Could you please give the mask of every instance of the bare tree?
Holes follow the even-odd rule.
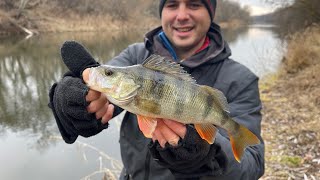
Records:
[[[125,0],[110,0],[109,5],[110,8],[109,11],[113,18],[113,19],[118,20],[127,20],[129,17],[129,7],[125,5],[127,1]]]
[[[274,13],[273,14],[273,22],[278,26],[277,30],[280,37],[290,37],[290,33],[291,34],[304,29],[315,24],[320,24],[320,1],[318,0],[294,0],[288,5],[280,8]],[[272,0],[271,0],[267,0],[271,3],[276,2]],[[279,1],[282,2],[284,1]]]
[[[226,0],[222,0],[218,2],[216,15],[215,19],[219,22],[227,22],[233,20],[240,20],[243,22],[247,22],[247,24],[250,20],[250,15],[249,10],[247,7],[243,8],[241,8],[240,4],[236,2]]]

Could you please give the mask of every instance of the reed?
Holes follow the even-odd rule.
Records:
[[[122,162],[118,160],[113,158],[107,154],[103,151],[96,147],[87,143],[78,140],[75,142],[78,146],[78,147],[82,154],[83,159],[86,161],[88,160],[86,155],[85,150],[88,149],[98,154],[99,158],[99,169],[81,178],[81,180],[89,180],[99,175],[102,175],[102,179],[113,180],[115,180],[119,178],[121,171],[123,167]],[[54,140],[63,141],[62,137],[60,136],[52,136],[48,139]],[[106,166],[105,162],[109,163],[110,168],[104,167]]]

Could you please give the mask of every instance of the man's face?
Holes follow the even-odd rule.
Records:
[[[167,0],[162,11],[161,20],[162,26],[165,33],[168,38],[176,49],[185,50],[197,49],[201,47],[203,43],[211,23],[210,15],[204,4],[203,4],[201,0]]]

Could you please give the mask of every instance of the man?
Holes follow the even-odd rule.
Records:
[[[236,121],[245,126],[258,136],[262,143],[258,145],[247,147],[240,164],[234,158],[227,133],[223,129],[219,129],[215,142],[211,145],[202,139],[191,125],[185,125],[168,119],[160,119],[151,139],[145,138],[138,127],[136,115],[127,112],[121,124],[120,137],[121,154],[124,166],[120,179],[188,179],[258,179],[264,172],[264,146],[261,136],[261,105],[258,88],[258,78],[245,67],[230,59],[231,51],[221,35],[220,28],[213,21],[216,5],[216,0],[161,0],[159,7],[162,26],[155,29],[146,34],[145,43],[139,43],[131,45],[108,63],[117,66],[127,66],[141,63],[152,54],[157,54],[168,57],[176,61],[189,73],[195,78],[198,84],[214,87],[222,91],[227,98],[230,108],[230,115]],[[108,121],[113,117],[121,112],[121,108],[111,105],[104,95],[88,88],[79,77],[83,76],[84,81],[88,80],[88,68],[99,64],[91,59],[81,65],[73,63],[79,59],[71,60],[71,72],[67,73],[61,81],[53,85],[50,92],[50,105],[52,109],[62,136],[67,143],[73,143],[79,135],[87,137],[97,134],[108,127]],[[70,52],[62,50],[62,56],[67,56]]]

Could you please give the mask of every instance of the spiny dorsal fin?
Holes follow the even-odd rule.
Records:
[[[160,56],[160,55],[153,54],[145,60],[142,65],[144,67],[153,70],[162,72],[174,76],[183,80],[188,81],[192,83],[196,83],[196,81],[177,63],[168,58]]]
[[[220,90],[210,87],[211,86],[202,85],[201,87],[205,90],[211,95],[213,96],[213,98],[217,100],[220,104],[222,108],[225,112],[230,113],[229,106],[227,100],[225,96]]]

